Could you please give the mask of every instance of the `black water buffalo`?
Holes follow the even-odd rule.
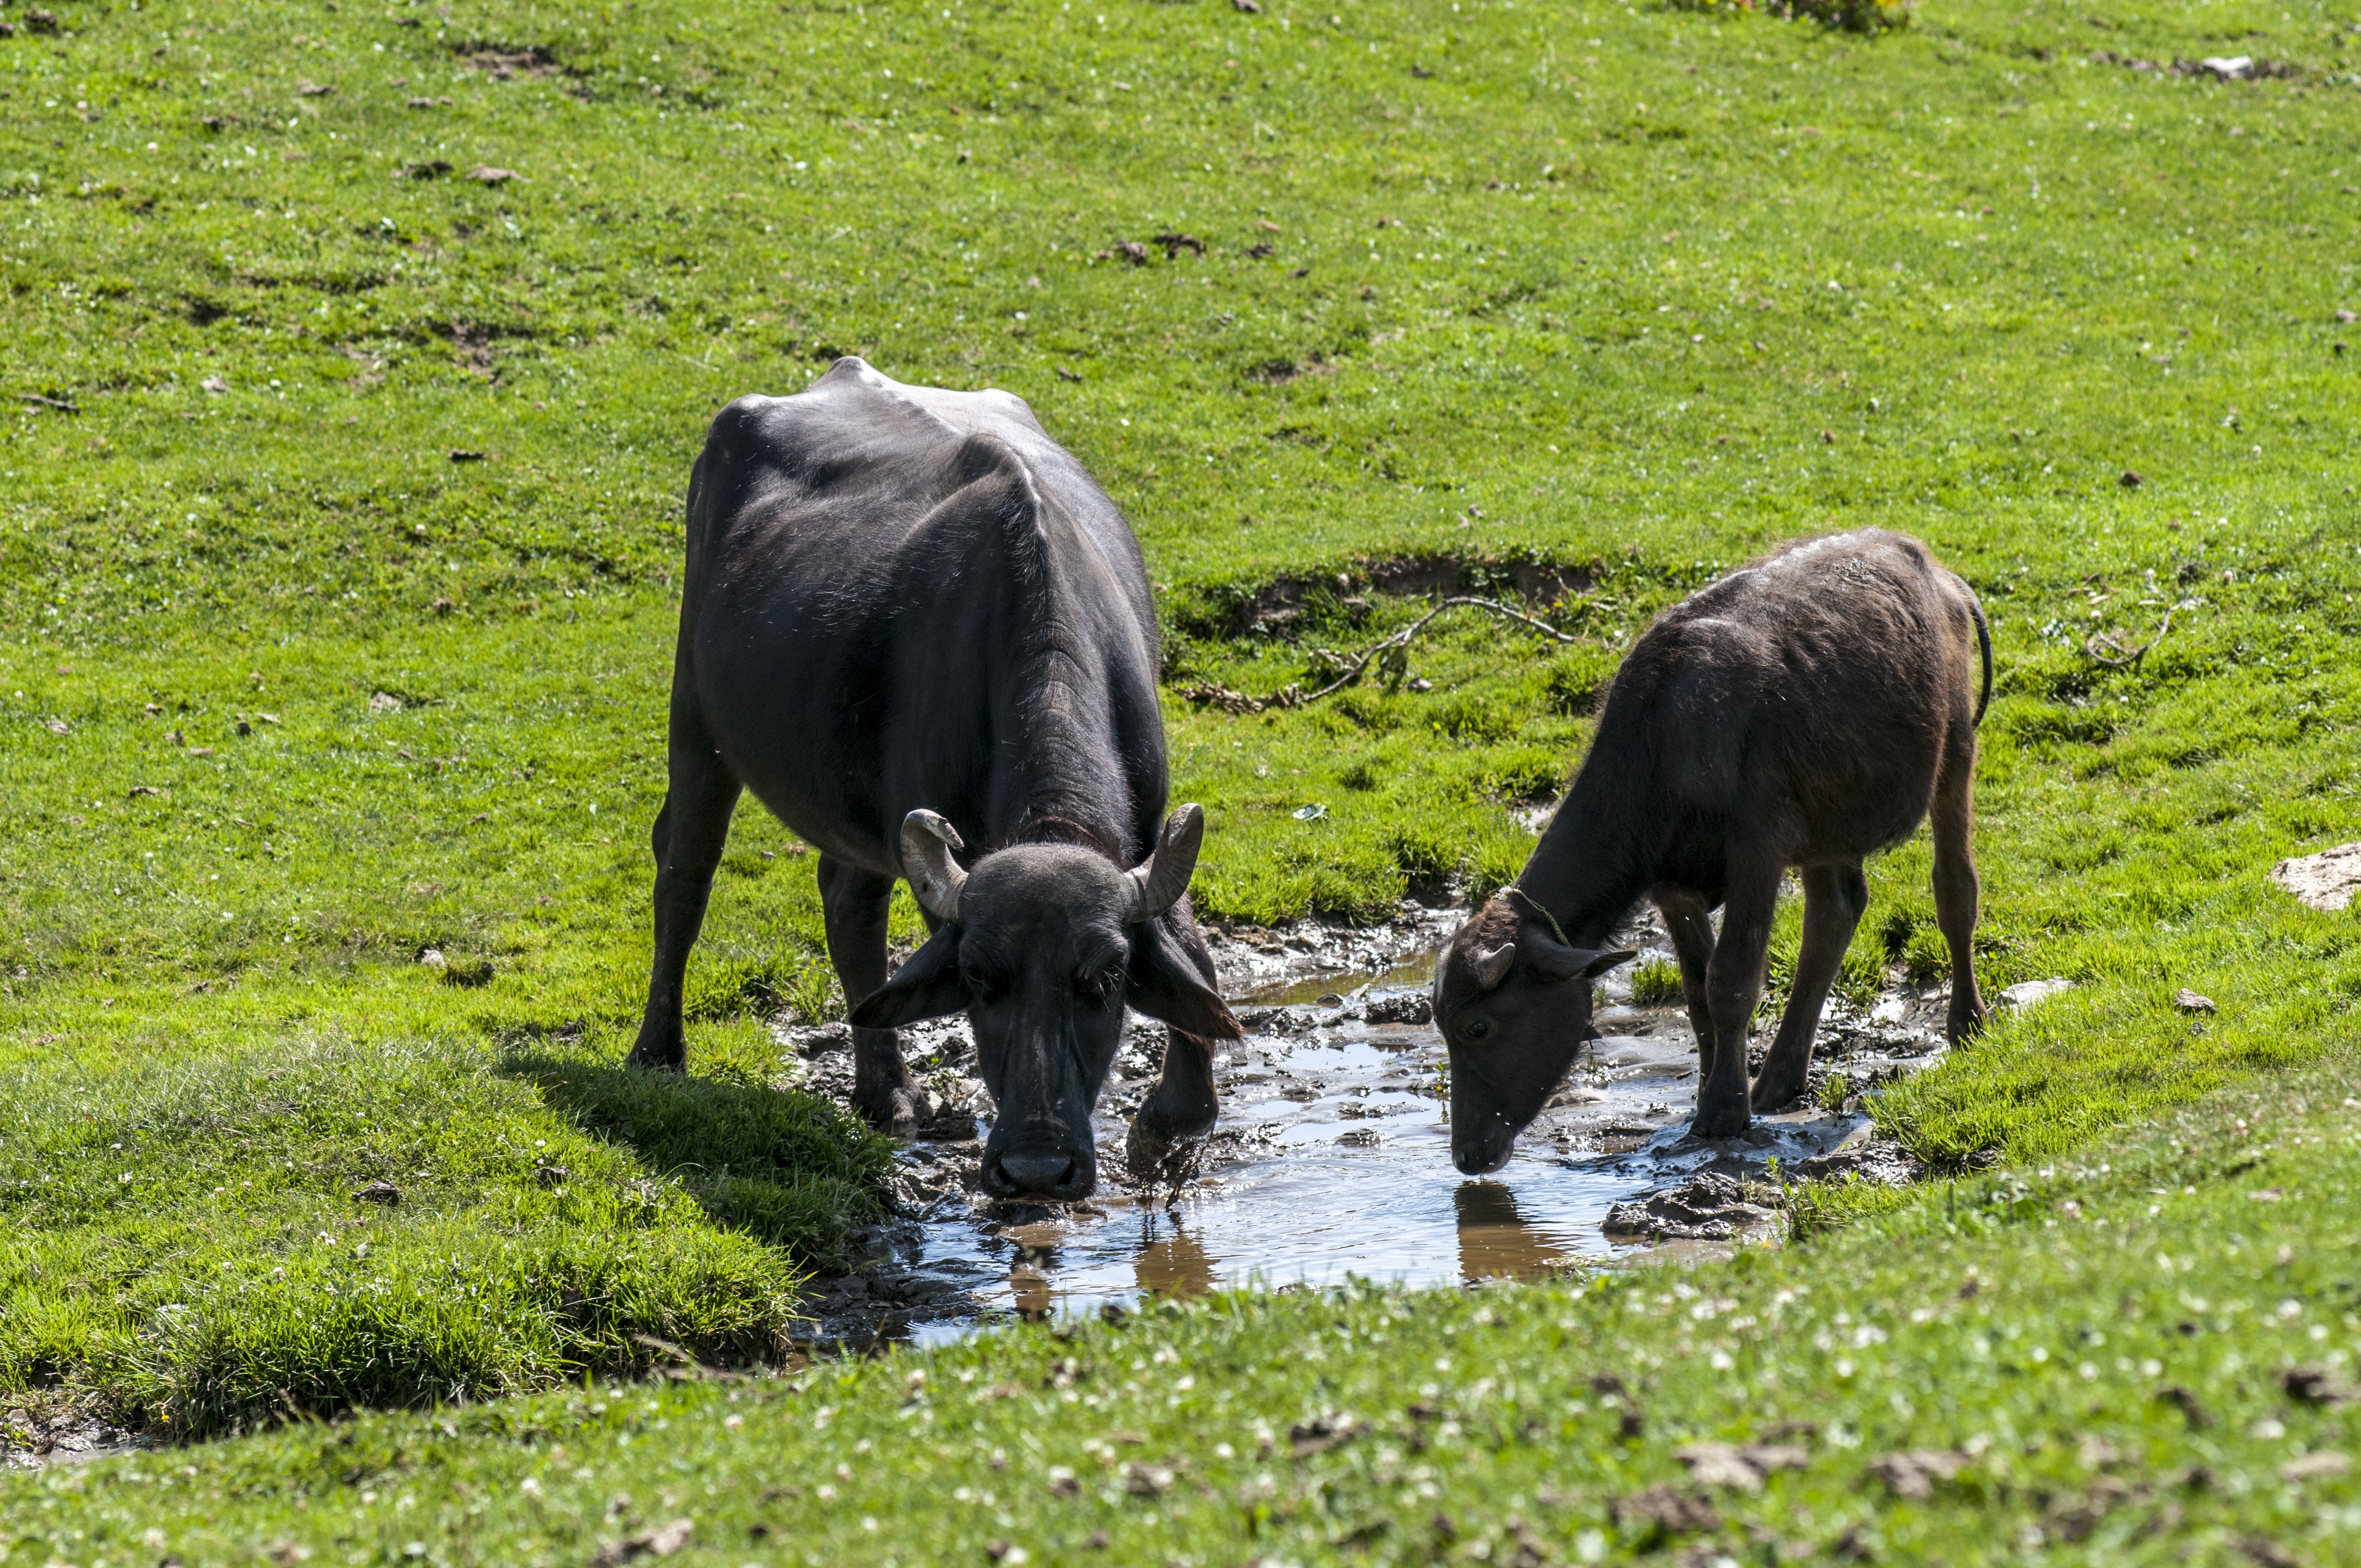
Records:
[[[1982,1022],[1970,946],[1980,893],[1971,849],[1975,732],[1991,693],[1989,630],[1974,595],[1916,541],[1873,529],[1787,544],[1679,604],[1640,638],[1611,685],[1589,754],[1518,882],[1487,902],[1454,936],[1437,970],[1433,1010],[1449,1048],[1454,1162],[1470,1175],[1498,1168],[1590,1036],[1590,979],[1633,954],[1604,951],[1609,933],[1642,895],[1656,903],[1671,933],[1701,1055],[1696,1135],[1735,1136],[1751,1124],[1746,1033],[1763,988],[1766,948],[1783,872],[1798,867],[1805,894],[1805,926],[1788,1006],[1751,1093],[1752,1110],[1774,1110],[1802,1093],[1820,1010],[1867,901],[1862,858],[1904,841],[1932,811],[1935,905],[1953,965],[1947,1031],[1955,1042]],[[1718,941],[1708,914],[1724,909]]]
[[[1096,1181],[1091,1113],[1121,1039],[1126,1004],[1172,1025],[1160,1080],[1134,1119],[1131,1155],[1144,1162],[1211,1128],[1216,1110],[1208,1040],[1237,1037],[1184,896],[1203,830],[1195,806],[1166,817],[1167,762],[1157,695],[1158,636],[1140,552],[1117,508],[1014,395],[904,387],[848,356],[798,396],[741,398],[718,415],[690,478],[683,603],[670,712],[668,795],[653,829],[655,943],[650,992],[631,1062],[650,1069],[683,1066],[682,979],[741,788],[817,848],[828,949],[851,1005],[856,1104],[874,1123],[907,1135],[919,1110],[894,1029],[964,1009],[996,1111],[982,1174],[995,1195],[1079,1199]],[[895,876],[907,877],[933,934],[888,981],[886,910]]]

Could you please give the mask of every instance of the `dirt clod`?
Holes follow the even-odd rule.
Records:
[[[1954,1479],[1970,1462],[1970,1455],[1956,1450],[1913,1450],[1880,1455],[1870,1461],[1869,1473],[1883,1482],[1895,1496],[1914,1499],[1931,1497],[1936,1482]]]
[[[1616,1499],[1610,1506],[1610,1515],[1620,1530],[1655,1537],[1718,1529],[1722,1519],[1710,1499],[1701,1491],[1668,1486],[1658,1486]]]
[[[672,1555],[686,1545],[694,1530],[693,1520],[682,1519],[624,1539],[601,1549],[590,1560],[594,1568],[616,1568],[643,1557],[660,1557]]]
[[[1735,1444],[1702,1441],[1675,1449],[1675,1457],[1688,1467],[1694,1479],[1701,1486],[1736,1487],[1751,1493],[1761,1491],[1769,1475],[1783,1470],[1802,1468],[1808,1461],[1808,1451],[1796,1444]]]
[[[1752,1184],[1721,1172],[1709,1170],[1699,1173],[1682,1186],[1636,1202],[1618,1203],[1609,1209],[1601,1227],[1609,1234],[1700,1240],[1729,1240],[1748,1228],[1771,1222],[1774,1212],[1757,1199],[1769,1196]]]

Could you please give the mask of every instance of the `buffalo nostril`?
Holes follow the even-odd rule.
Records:
[[[1012,1152],[1002,1155],[995,1167],[1001,1184],[1010,1192],[1027,1195],[1063,1195],[1062,1190],[1070,1186],[1075,1177],[1075,1161],[1064,1153],[1034,1153]]]

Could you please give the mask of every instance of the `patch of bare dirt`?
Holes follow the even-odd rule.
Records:
[[[547,49],[536,46],[519,49],[508,46],[478,43],[461,46],[456,51],[463,62],[494,80],[508,80],[520,76],[540,78],[582,74],[566,65]]]
[[[1304,617],[1306,601],[1317,596],[1335,598],[1349,611],[1353,596],[1373,592],[1402,597],[1478,593],[1547,604],[1588,592],[1597,578],[1596,564],[1518,560],[1499,561],[1447,554],[1358,561],[1333,574],[1279,576],[1250,588],[1235,588],[1222,594],[1213,613],[1183,618],[1182,629],[1194,635],[1221,638],[1291,636]]]

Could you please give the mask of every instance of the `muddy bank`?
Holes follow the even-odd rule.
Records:
[[[37,1468],[116,1456],[154,1446],[153,1441],[73,1409],[44,1413],[25,1408],[0,1411],[0,1469]]]
[[[1163,1048],[1162,1026],[1134,1020],[1098,1111],[1103,1190],[1071,1208],[994,1203],[981,1197],[978,1164],[991,1113],[962,1019],[905,1031],[905,1053],[932,1098],[933,1122],[898,1155],[897,1186],[909,1217],[869,1234],[864,1266],[818,1287],[815,1350],[949,1333],[999,1318],[1131,1304],[1145,1293],[1196,1294],[1229,1285],[1325,1286],[1359,1278],[1422,1285],[1545,1276],[1581,1261],[1727,1247],[1773,1235],[1779,1223],[1770,1171],[1907,1179],[1907,1156],[1870,1137],[1859,1094],[1939,1058],[1946,993],[1894,984],[1866,1009],[1833,1000],[1825,1012],[1809,1097],[1757,1122],[1744,1137],[1708,1144],[1687,1136],[1698,1061],[1685,1012],[1631,1003],[1631,965],[1610,977],[1596,1023],[1601,1032],[1499,1173],[1463,1179],[1450,1164],[1444,1052],[1427,1005],[1433,950],[1465,914],[1406,905],[1397,921],[1374,928],[1221,929],[1209,933],[1222,981],[1248,1035],[1215,1058],[1223,1116],[1191,1178],[1176,1190],[1132,1191],[1120,1185],[1127,1117],[1153,1083]],[[805,1085],[843,1097],[851,1065],[843,1026],[780,1025]],[[1653,961],[1671,955],[1651,913],[1618,938]],[[1848,1094],[1835,1110],[1820,1103],[1828,1073],[1842,1072]]]
[[[1528,559],[1496,561],[1437,554],[1364,561],[1339,572],[1309,576],[1281,576],[1250,587],[1204,590],[1196,602],[1179,606],[1178,625],[1190,635],[1232,640],[1250,635],[1285,638],[1297,632],[1308,601],[1322,600],[1334,605],[1349,616],[1368,611],[1356,597],[1371,592],[1398,597],[1476,593],[1517,598],[1545,604],[1589,591],[1599,571],[1594,563],[1553,563]]]

